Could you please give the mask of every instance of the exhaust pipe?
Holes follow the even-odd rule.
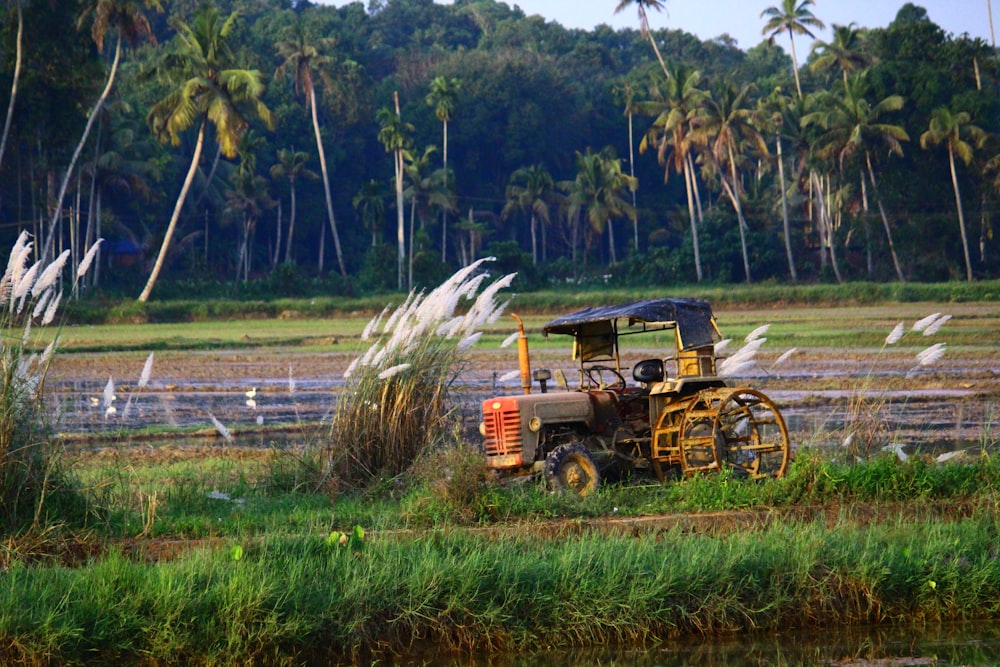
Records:
[[[528,345],[528,340],[525,334],[523,321],[517,314],[511,313],[511,316],[517,321],[519,330],[519,336],[517,340],[519,365],[521,384],[523,390],[525,394],[530,394],[532,381],[531,375]]]

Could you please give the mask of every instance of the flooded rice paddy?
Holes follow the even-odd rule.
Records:
[[[329,420],[345,384],[343,372],[356,353],[347,351],[301,352],[291,347],[255,350],[157,353],[149,383],[140,389],[135,386],[147,356],[139,353],[73,354],[57,358],[47,380],[47,394],[58,431],[69,438],[122,441],[137,433],[198,433],[203,437],[218,437],[214,419],[249,444],[260,444],[278,432],[281,438],[314,437]],[[730,384],[750,385],[766,393],[781,408],[795,446],[837,444],[844,437],[845,425],[861,422],[876,426],[901,444],[970,447],[988,435],[1000,415],[1000,358],[945,358],[937,369],[913,371],[908,353],[880,359],[877,369],[855,359],[840,358],[821,352],[803,352],[778,370],[768,368],[766,359]],[[480,401],[493,395],[520,392],[517,381],[500,381],[516,364],[515,353],[505,350],[477,354],[467,368],[459,373],[450,398],[469,426],[474,439]],[[534,361],[536,366],[564,369],[568,377],[574,377],[571,362],[550,353]],[[108,391],[115,397],[108,411]]]

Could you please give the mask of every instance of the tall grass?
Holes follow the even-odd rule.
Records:
[[[327,441],[321,451],[322,467],[321,481],[336,486],[365,486],[378,479],[395,477],[409,468],[423,453],[455,430],[447,395],[455,380],[468,363],[467,352],[482,334],[482,327],[497,321],[506,304],[497,302],[498,293],[511,284],[515,274],[509,274],[487,284],[489,277],[482,266],[491,259],[482,259],[461,270],[427,295],[413,292],[394,311],[387,308],[370,321],[361,338],[372,341],[368,350],[354,360],[346,371],[347,385],[338,402]]]
[[[444,649],[508,650],[618,643],[645,643],[686,635],[718,635],[840,625],[995,618],[1000,614],[1000,563],[995,554],[1000,527],[995,516],[984,514],[955,522],[840,524],[778,524],[759,530],[713,535],[679,529],[627,536],[592,533],[540,539],[530,534],[483,537],[468,533],[426,532],[400,536],[366,536],[362,549],[317,536],[226,543],[154,565],[114,554],[84,569],[11,567],[0,591],[0,635],[10,657],[60,662],[136,660],[226,665],[293,662],[315,653],[370,664],[376,654],[402,653],[425,641]]]
[[[62,299],[64,286],[61,274],[71,251],[66,250],[51,262],[29,262],[34,247],[27,232],[22,232],[11,250],[5,271],[0,281],[0,433],[0,518],[6,531],[29,525],[38,526],[49,518],[45,510],[47,499],[61,496],[70,491],[57,459],[50,450],[50,420],[42,401],[45,380],[58,340],[57,336],[39,353],[32,328],[54,323]],[[87,253],[76,272],[72,289],[89,268],[98,249],[99,240]]]
[[[850,397],[846,412],[842,445],[856,459],[868,458],[874,453],[887,449],[894,451],[901,457],[905,457],[896,433],[891,427],[888,420],[891,390],[904,389],[915,375],[936,364],[946,352],[946,344],[941,342],[930,345],[915,355],[912,366],[903,378],[895,375],[889,384],[881,387],[876,385],[878,363],[887,349],[898,345],[907,337],[917,336],[926,337],[933,336],[950,320],[952,316],[934,313],[916,321],[909,329],[904,322],[899,322],[887,335],[866,374],[860,377]]]

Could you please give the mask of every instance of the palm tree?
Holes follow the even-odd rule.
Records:
[[[981,147],[987,135],[981,128],[971,123],[971,115],[964,111],[954,112],[944,106],[933,111],[929,124],[929,129],[920,136],[921,148],[928,149],[942,144],[947,147],[952,181],[964,253],[967,281],[971,282],[973,278],[969,248],[960,191],[955,162],[956,155],[967,166],[972,160],[975,148]]]
[[[139,5],[131,0],[96,0],[85,6],[78,19],[78,27],[82,27],[92,16],[91,35],[99,51],[103,53],[105,37],[112,29],[116,36],[114,56],[105,86],[89,114],[81,137],[73,153],[64,175],[55,202],[43,253],[47,256],[60,217],[64,198],[77,163],[95,122],[105,103],[114,84],[120,63],[124,42],[133,47],[144,38],[149,40],[155,45],[156,39],[150,24]],[[145,0],[145,7],[163,11],[158,0]]]
[[[410,143],[409,134],[414,130],[413,126],[402,121],[399,109],[398,94],[394,92],[395,112],[384,108],[377,111],[377,119],[380,125],[378,139],[383,145],[386,151],[394,154],[394,171],[397,213],[398,285],[399,290],[403,288],[406,253],[403,199],[403,185],[405,160],[409,155],[407,149]]]
[[[415,256],[415,220],[419,218],[422,230],[433,210],[449,210],[453,208],[452,199],[447,184],[447,180],[443,169],[432,170],[432,156],[437,150],[436,146],[427,146],[420,156],[411,154],[405,167],[405,174],[407,185],[404,191],[404,197],[410,200],[411,208],[409,239],[408,284],[412,287]]]
[[[816,56],[810,67],[811,71],[816,72],[830,71],[835,67],[840,69],[846,88],[848,75],[860,71],[872,64],[874,56],[866,51],[867,43],[867,31],[858,28],[853,22],[845,26],[833,24],[833,39],[829,42],[817,41],[812,48]]]
[[[755,125],[755,110],[749,107],[749,97],[754,85],[748,84],[738,89],[731,81],[715,86],[712,93],[703,97],[701,106],[694,113],[691,123],[693,133],[692,140],[700,146],[707,170],[718,174],[723,189],[737,214],[746,283],[752,281],[746,237],[747,226],[743,213],[741,199],[741,183],[739,163],[744,159],[743,151],[755,151],[762,156],[768,155],[766,143]]]
[[[162,268],[186,198],[198,167],[204,144],[207,126],[212,124],[223,155],[229,158],[236,156],[238,142],[248,127],[247,114],[251,112],[270,127],[274,124],[273,115],[260,99],[265,90],[259,71],[229,68],[234,59],[227,43],[236,22],[236,11],[223,21],[217,9],[209,5],[202,5],[195,14],[191,26],[178,19],[175,48],[166,54],[162,66],[156,71],[166,77],[172,86],[168,93],[151,107],[147,119],[153,134],[161,141],[180,146],[182,134],[197,123],[198,127],[194,152],[151,274],[138,300],[147,301]]]
[[[625,81],[620,87],[616,87],[615,93],[621,96],[620,101],[625,103],[623,114],[627,117],[628,125],[629,167],[629,175],[635,178],[635,162],[633,117],[639,108],[635,101],[635,92],[631,82]],[[633,219],[633,248],[634,252],[639,252],[638,227],[638,218],[636,215]],[[636,208],[636,192],[632,190],[632,207]]]
[[[295,90],[305,95],[307,108],[310,112],[322,175],[328,219],[332,234],[339,268],[341,275],[346,277],[347,273],[333,209],[330,181],[318,118],[315,83],[314,78],[317,74],[328,87],[332,87],[332,82],[324,69],[330,62],[330,58],[322,53],[332,49],[335,43],[334,38],[326,38],[313,41],[300,15],[292,27],[293,33],[291,39],[277,43],[275,47],[280,57],[284,59],[275,72],[275,77],[284,76],[286,72],[290,72],[294,80]]]
[[[617,262],[614,241],[613,218],[635,215],[635,210],[622,196],[625,191],[636,187],[636,180],[622,171],[620,162],[607,148],[595,154],[589,147],[585,153],[576,152],[577,175],[574,181],[564,182],[559,185],[568,194],[568,212],[570,219],[576,220],[582,213],[588,222],[585,238],[584,263],[589,253],[591,232],[601,234],[607,229],[609,237],[609,254],[612,265]]]
[[[864,157],[864,165],[875,195],[897,277],[901,283],[905,280],[897,256],[887,215],[880,197],[872,159],[872,151],[877,147],[885,147],[891,153],[900,157],[903,153],[901,143],[910,139],[903,127],[878,121],[885,114],[900,110],[904,104],[904,99],[898,95],[892,95],[872,105],[864,97],[865,76],[861,73],[849,77],[843,93],[827,93],[819,97],[820,110],[805,115],[802,119],[803,125],[817,124],[826,131],[819,139],[817,153],[821,157],[836,157],[842,168],[845,160],[856,154]]]
[[[444,76],[437,76],[430,83],[430,91],[425,100],[428,105],[434,107],[436,116],[443,124],[443,167],[446,177],[448,174],[448,124],[454,112],[458,93],[461,87],[461,81],[456,78],[448,78]],[[442,238],[441,243],[442,263],[447,262],[447,209],[442,209]],[[447,178],[446,182],[450,184],[451,179]]]
[[[778,34],[787,32],[790,40],[796,86],[798,96],[802,98],[802,92],[798,70],[798,65],[794,41],[794,35],[806,35],[815,38],[809,28],[825,29],[824,23],[813,15],[809,7],[814,4],[813,0],[781,0],[781,5],[769,7],[761,13],[761,18],[767,17],[768,19],[761,33],[769,36],[772,43]]]
[[[296,220],[297,208],[296,186],[299,178],[305,178],[313,180],[320,176],[308,168],[309,153],[293,149],[279,149],[277,153],[277,162],[268,170],[273,179],[287,179],[290,191],[290,214],[284,261],[288,263],[292,261],[292,253],[294,229]]]
[[[275,203],[269,194],[267,180],[249,170],[236,170],[231,177],[232,188],[226,192],[226,205],[223,212],[226,217],[239,220],[241,224],[241,238],[237,268],[236,282],[248,280],[251,267],[251,244],[256,225],[264,211],[273,207]]]
[[[628,8],[631,4],[636,4],[640,25],[640,31],[642,36],[649,41],[665,75],[669,77],[665,63],[654,38],[649,28],[647,9],[654,9],[657,11],[662,11],[664,6],[663,0],[619,0],[614,12],[616,14],[621,12]]]
[[[555,185],[551,175],[542,164],[517,169],[511,176],[506,189],[506,202],[501,214],[503,218],[507,218],[515,211],[530,215],[530,233],[531,237],[533,265],[537,266],[539,256],[537,238],[538,221],[547,226],[550,222],[550,199]]]
[[[698,232],[700,220],[696,207],[697,187],[692,156],[693,148],[690,131],[690,119],[705,92],[697,87],[701,79],[701,72],[671,61],[669,76],[662,92],[658,87],[653,89],[654,96],[660,99],[639,104],[640,110],[649,115],[657,115],[640,144],[640,153],[644,152],[651,146],[656,146],[659,163],[665,165],[664,182],[668,182],[670,168],[684,176],[692,237],[696,276],[699,283],[703,279]]]
[[[383,187],[382,182],[372,179],[365,183],[354,197],[352,203],[355,209],[360,211],[364,228],[371,230],[372,247],[377,246],[377,233],[381,225],[385,207],[383,197]]]

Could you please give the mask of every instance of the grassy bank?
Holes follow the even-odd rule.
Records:
[[[657,534],[625,537],[588,533],[551,540],[513,534],[487,538],[449,530],[367,538],[364,542],[342,545],[323,536],[275,537],[258,542],[229,541],[214,548],[200,548],[168,562],[152,564],[113,554],[83,567],[11,567],[5,575],[8,583],[0,593],[0,618],[6,658],[33,661],[135,660],[193,664],[248,664],[318,654],[340,659],[369,660],[368,650],[397,654],[426,639],[442,648],[510,650],[617,642],[648,642],[684,634],[707,634],[898,621],[991,618],[1000,614],[1000,560],[994,552],[1000,533],[997,514],[984,511],[964,520],[856,525],[787,524],[717,536],[674,529]]]

